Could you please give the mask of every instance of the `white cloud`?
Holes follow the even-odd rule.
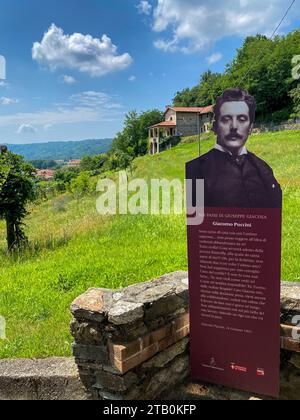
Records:
[[[102,76],[111,72],[124,70],[132,64],[133,60],[131,56],[127,53],[119,55],[116,47],[108,36],[104,34],[100,39],[94,38],[90,35],[84,35],[80,33],[75,33],[71,35],[65,34],[63,29],[59,28],[53,23],[44,35],[41,42],[34,42],[32,50],[32,58],[42,65],[46,66],[53,70],[61,68],[75,69],[93,76]]]
[[[29,124],[21,124],[18,129],[17,132],[19,134],[31,134],[36,133],[37,130],[36,129],[33,125]]]
[[[70,85],[78,83],[77,82],[75,78],[71,76],[67,75],[64,75],[60,77],[60,81],[63,83],[68,84]]]
[[[207,60],[210,65],[214,64],[221,60],[223,57],[224,56],[220,53],[215,53],[211,55],[212,56],[207,57]]]
[[[130,76],[128,80],[131,82],[137,81],[136,80],[136,76],[132,75],[133,76]]]
[[[285,3],[280,0],[231,0],[230,2],[221,0],[215,0],[213,3],[206,0],[158,0],[153,12],[153,30],[158,33],[164,33],[166,34],[155,42],[155,47],[167,52],[173,52],[180,51],[186,53],[191,53],[208,47],[214,42],[227,36],[240,36],[242,37],[259,33],[270,35],[273,31],[286,9]],[[293,8],[293,16],[299,15],[299,9]],[[289,19],[286,19],[285,25],[289,24]]]
[[[114,97],[102,92],[92,91],[81,92],[71,96],[65,103],[54,104],[51,110],[41,110],[34,112],[23,112],[7,115],[0,115],[0,127],[7,127],[16,126],[16,129],[19,134],[34,133],[38,130],[46,131],[51,129],[54,125],[84,123],[95,122],[99,123],[104,122],[119,122],[124,119],[125,111],[122,106]]]
[[[51,124],[45,124],[43,128],[45,130],[43,131],[48,131],[52,129],[53,127],[53,125]]]
[[[0,99],[0,103],[3,105],[10,105],[19,103],[19,100],[17,99],[15,99],[7,97],[1,97]]]
[[[148,1],[142,0],[142,2],[141,0],[137,6],[137,7],[140,13],[143,14],[150,15],[152,10],[152,6]]]
[[[105,93],[97,91],[84,91],[86,92],[81,92],[77,94],[72,95],[70,99],[78,106],[82,107],[95,108],[99,108],[108,110],[112,109],[121,108],[122,106],[118,103],[114,101],[113,97]]]
[[[2,80],[0,80],[0,87],[8,87],[8,83]]]

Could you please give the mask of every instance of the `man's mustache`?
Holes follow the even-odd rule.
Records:
[[[242,140],[244,138],[236,132],[233,132],[231,133],[225,137],[227,141],[228,140],[232,140],[233,138],[236,139]]]

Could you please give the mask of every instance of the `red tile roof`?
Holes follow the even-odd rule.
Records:
[[[203,108],[201,112],[202,114],[207,113],[214,113],[214,105],[209,105],[211,106],[203,107]]]
[[[211,106],[203,107],[168,107],[166,111],[166,112],[170,109],[176,112],[180,112],[195,113],[199,113],[203,114],[208,113],[212,113],[213,111],[213,105],[209,105]]]
[[[81,160],[77,159],[71,159],[73,160],[69,160],[68,165],[69,166],[80,166]]]
[[[36,170],[36,172],[37,176],[41,177],[45,179],[52,179],[54,176],[54,170],[48,169],[46,170]]]

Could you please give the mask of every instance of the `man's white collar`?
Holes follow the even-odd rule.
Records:
[[[222,146],[220,144],[216,143],[214,148],[217,150],[222,151],[220,152],[231,154],[229,155],[233,156],[232,152],[230,152],[230,151],[226,149]],[[247,148],[244,146],[240,151],[238,154],[240,156],[249,154],[248,153]]]

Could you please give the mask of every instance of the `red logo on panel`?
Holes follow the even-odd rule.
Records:
[[[236,363],[231,363],[231,368],[234,372],[235,371],[243,373],[247,373],[248,372],[248,368],[246,367],[241,366],[234,364]]]
[[[257,371],[257,376],[263,376],[261,377],[265,376],[265,370],[263,369],[258,368]]]

